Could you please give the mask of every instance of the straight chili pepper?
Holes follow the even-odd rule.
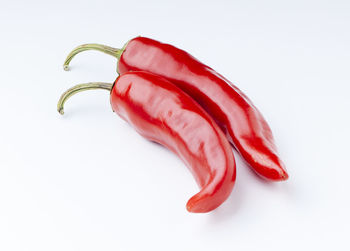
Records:
[[[162,144],[179,156],[189,168],[201,188],[200,192],[193,196],[187,203],[188,212],[203,213],[213,210],[223,203],[229,196],[234,186],[236,175],[235,163],[232,150],[224,134],[211,117],[193,99],[167,80],[151,73],[134,71],[120,75],[113,84],[103,83],[93,83],[78,85],[68,90],[62,95],[58,104],[58,111],[63,115],[63,107],[66,100],[77,92],[92,89],[103,89],[110,90],[110,100],[113,111],[134,127],[139,134],[152,141]]]
[[[271,130],[269,126],[262,115],[245,94],[241,91],[228,80],[186,52],[171,45],[162,43],[155,40],[143,37],[138,37],[129,41],[122,49],[118,49],[98,44],[88,44],[80,46],[73,50],[68,56],[63,67],[67,70],[71,59],[79,52],[92,49],[102,51],[119,59],[117,70],[120,74],[130,71],[141,70],[150,72],[164,77],[168,79],[193,98],[214,118],[226,135],[229,140],[235,147],[254,171],[264,178],[275,181],[286,180],[288,177],[285,167],[278,155]]]

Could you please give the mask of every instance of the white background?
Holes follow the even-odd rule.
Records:
[[[271,1],[95,1],[0,1],[0,223],[0,251],[79,250],[283,250],[349,250],[349,197],[350,87],[350,1]],[[248,169],[237,154],[237,181],[232,195],[219,209],[207,214],[190,214],[185,209],[186,201],[199,190],[191,174],[177,157],[165,149],[145,140],[110,110],[108,91],[92,91],[79,94],[66,103],[66,115],[60,116],[56,111],[56,103],[62,91],[76,84],[93,81],[112,82],[116,77],[116,59],[98,52],[85,52],[74,58],[70,72],[63,72],[62,64],[68,52],[81,43],[95,42],[120,47],[128,40],[139,35],[146,36],[170,43],[186,50],[231,80],[249,96],[264,115],[272,128],[280,154],[288,169],[291,179],[282,183],[270,183],[263,181]]]

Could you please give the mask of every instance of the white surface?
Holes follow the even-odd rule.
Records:
[[[349,1],[177,1],[170,3],[164,1],[95,1],[1,1],[0,16],[0,77],[0,105],[1,109],[0,138],[0,251],[81,250],[286,250],[349,250],[349,207],[350,77],[350,6]],[[256,177],[242,162],[236,154],[238,176],[235,188],[227,202],[214,212],[200,215],[187,213],[185,203],[198,189],[192,177],[181,161],[168,151],[143,139],[111,111],[107,91],[89,91],[76,96],[66,103],[66,115],[62,117],[56,111],[56,103],[61,93],[75,84],[93,81],[113,81],[116,76],[116,60],[98,52],[85,52],[74,58],[71,72],[63,72],[62,64],[66,54],[78,44],[96,42],[118,47],[138,34],[173,44],[188,51],[237,84],[258,106],[272,127],[280,153],[290,173],[290,181],[283,183],[267,183]]]

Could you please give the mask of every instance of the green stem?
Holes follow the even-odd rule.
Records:
[[[119,59],[123,51],[123,49],[121,49],[110,47],[105,45],[97,44],[84,44],[77,47],[72,51],[70,53],[67,57],[65,61],[63,66],[64,70],[68,71],[69,69],[69,64],[75,55],[76,55],[81,52],[88,50],[95,50],[100,51],[107,54],[115,57]]]
[[[58,102],[57,106],[57,110],[62,116],[64,113],[64,105],[67,100],[68,99],[75,94],[83,91],[97,89],[104,89],[110,91],[112,88],[113,84],[109,83],[99,82],[92,82],[90,83],[80,84],[73,87],[64,92],[61,96]]]

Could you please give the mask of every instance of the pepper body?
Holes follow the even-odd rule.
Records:
[[[189,212],[208,212],[216,208],[226,200],[233,188],[236,176],[235,163],[231,147],[225,136],[213,119],[189,96],[167,80],[159,76],[145,72],[129,72],[119,76],[116,80],[111,91],[110,101],[113,110],[129,123],[144,137],[165,146],[178,155],[191,171],[202,191],[192,197],[186,205]]]
[[[150,72],[161,76],[169,80],[197,101],[215,120],[224,132],[229,140],[257,174],[267,179],[276,181],[288,179],[288,176],[285,167],[278,155],[271,130],[267,123],[259,111],[253,104],[248,97],[229,81],[209,67],[205,65],[186,52],[171,45],[162,43],[145,37],[138,37],[129,41],[123,49],[118,64],[118,72],[122,74],[129,71],[136,71],[141,70]]]

